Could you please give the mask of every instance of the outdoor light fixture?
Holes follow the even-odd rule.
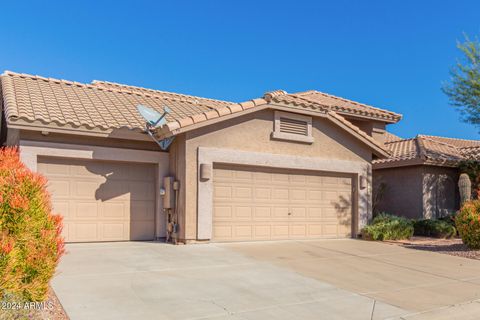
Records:
[[[212,172],[212,168],[211,164],[200,164],[200,179],[205,181],[211,179]]]
[[[359,181],[360,189],[365,189],[367,186],[367,181],[366,177],[362,175],[362,176],[359,177]]]
[[[162,150],[167,150],[169,146],[173,141],[175,137],[171,137],[160,140],[157,139],[152,132],[155,128],[163,126],[166,122],[166,115],[170,113],[171,109],[167,107],[163,108],[164,113],[162,114],[155,110],[146,106],[142,105],[137,105],[137,109],[140,114],[146,122],[145,126],[145,130],[154,141],[159,145]]]

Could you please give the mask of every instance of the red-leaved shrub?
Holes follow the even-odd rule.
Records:
[[[42,175],[32,172],[21,162],[16,148],[0,148],[0,298],[5,295],[12,295],[28,301],[43,301],[46,297],[49,282],[53,275],[60,258],[64,252],[64,241],[61,236],[62,226],[62,216],[52,214],[50,198],[46,188],[46,180]]]
[[[456,227],[462,239],[462,242],[472,249],[480,249],[480,200],[478,199],[466,202],[459,211],[455,217],[455,221]]]

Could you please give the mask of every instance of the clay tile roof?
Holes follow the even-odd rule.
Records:
[[[143,104],[162,112],[164,107],[168,106],[172,111],[167,117],[167,121],[173,121],[229,106],[231,102],[203,98],[105,82],[96,81],[92,84],[86,84],[6,71],[1,77],[1,83],[6,117],[9,122],[18,122],[37,123],[45,125],[67,126],[74,129],[80,128],[105,131],[120,128],[126,128],[134,130],[144,130],[144,121],[138,113],[136,108],[137,104]]]
[[[385,142],[385,147],[391,154],[390,158],[375,160],[373,164],[378,167],[382,165],[387,165],[392,166],[403,165],[407,162],[416,160],[415,165],[421,163],[455,167],[461,162],[470,159],[480,160],[480,140],[467,140],[441,137],[422,135],[417,135],[415,138],[409,139],[394,140]]]
[[[402,138],[389,132],[385,132],[385,141],[383,142],[387,143],[396,141],[403,140]]]
[[[139,131],[144,131],[144,121],[138,113],[136,107],[140,103],[161,112],[166,105],[173,111],[166,116],[167,123],[164,127],[158,128],[156,133],[159,137],[176,134],[181,131],[218,120],[269,107],[286,107],[292,111],[296,109],[328,117],[351,132],[376,150],[379,155],[384,156],[388,155],[381,145],[342,116],[348,114],[370,115],[388,122],[388,119],[397,119],[401,117],[394,113],[314,91],[296,94],[289,94],[282,90],[278,90],[266,93],[264,97],[240,103],[236,103],[162,91],[103,81],[95,81],[91,84],[87,84],[6,71],[0,78],[2,95],[7,122],[10,124],[65,127],[70,130],[88,130],[108,132],[114,129],[126,128]]]
[[[402,117],[402,115],[386,110],[377,108],[372,106],[339,97],[313,90],[291,94],[292,96],[299,97],[308,101],[320,104],[326,106],[331,110],[343,115],[352,116],[357,116],[375,119],[391,123],[397,123]]]
[[[462,148],[463,153],[466,158],[471,159],[480,159],[480,146],[473,146],[469,147],[466,147]]]

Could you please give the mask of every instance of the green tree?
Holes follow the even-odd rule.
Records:
[[[472,41],[465,35],[465,41],[456,45],[461,52],[463,56],[451,70],[451,80],[443,86],[442,90],[449,98],[451,104],[459,110],[462,116],[462,121],[475,125],[480,130],[480,43],[477,37]]]

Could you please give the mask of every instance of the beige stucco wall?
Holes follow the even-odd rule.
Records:
[[[386,189],[383,197],[378,206],[378,212],[384,211],[393,214],[417,219],[424,218],[434,218],[442,216],[457,209],[459,205],[459,198],[457,185],[458,177],[458,173],[457,169],[444,167],[421,165],[423,166],[411,166],[381,169],[373,170],[374,190],[378,184],[382,182],[386,184]]]
[[[423,214],[425,218],[435,218],[442,217],[459,209],[459,191],[457,186],[459,174],[457,168],[452,168],[433,166],[424,166],[423,179]]]
[[[192,240],[197,238],[197,160],[199,147],[216,148],[225,148],[233,150],[268,153],[273,154],[321,158],[327,160],[345,160],[357,162],[363,164],[368,164],[371,160],[371,150],[355,138],[326,119],[322,118],[315,118],[312,125],[315,142],[311,144],[274,140],[270,139],[273,130],[274,110],[264,110],[233,119],[215,125],[202,128],[180,135],[176,139],[170,151],[171,162],[175,162],[176,164],[171,163],[171,168],[178,168],[173,172],[182,186],[178,215],[180,224],[179,239]],[[180,156],[185,152],[185,157]]]
[[[422,166],[411,166],[406,167],[382,169],[373,171],[373,177],[374,193],[380,183],[385,183],[386,187],[382,199],[376,207],[376,212],[384,212],[409,218],[421,218],[423,215],[423,189],[422,182],[423,170]]]
[[[379,142],[384,143],[385,139],[385,137],[386,123],[384,122],[365,119],[366,120],[361,120],[357,118],[348,118],[348,120]]]

